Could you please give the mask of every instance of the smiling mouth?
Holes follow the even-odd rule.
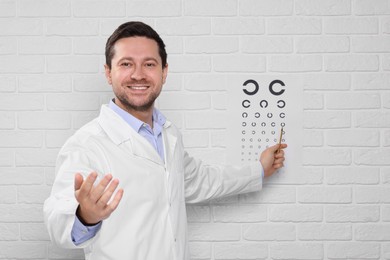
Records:
[[[149,88],[149,86],[129,86],[127,87],[133,90],[145,90]]]

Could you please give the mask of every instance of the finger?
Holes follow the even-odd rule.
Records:
[[[110,204],[107,205],[107,209],[110,213],[114,211],[116,209],[120,202],[123,196],[124,190],[122,189],[118,189],[118,190]]]
[[[98,201],[101,197],[112,179],[112,175],[110,174],[108,174],[104,176],[104,177],[98,184],[91,192],[90,197],[93,202],[98,202]]]
[[[105,207],[111,198],[113,194],[117,188],[119,184],[119,180],[117,179],[115,179],[111,181],[111,182],[98,201],[98,203]]]
[[[88,196],[90,192],[97,177],[97,173],[95,172],[91,172],[83,182],[79,190],[79,195],[80,197],[84,197]]]
[[[75,175],[74,182],[74,190],[76,191],[80,189],[82,184],[84,180],[82,175],[80,173],[76,173]]]

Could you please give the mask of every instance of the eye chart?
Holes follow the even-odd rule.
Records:
[[[281,129],[283,129],[282,143],[287,143],[288,147],[285,151],[285,167],[279,171],[288,171],[299,172],[302,161],[302,119],[303,115],[302,98],[303,94],[301,81],[298,75],[269,75],[243,76],[239,75],[228,79],[228,111],[229,115],[228,136],[228,151],[227,149],[228,162],[236,165],[252,163],[259,160],[262,151],[269,147],[279,143]]]

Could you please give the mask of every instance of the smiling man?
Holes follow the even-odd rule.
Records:
[[[261,154],[259,161],[244,167],[209,165],[191,157],[185,152],[180,132],[153,104],[160,93],[168,73],[167,56],[164,43],[158,34],[149,26],[140,22],[129,22],[122,25],[111,35],[106,44],[106,55],[105,74],[108,82],[112,87],[115,98],[108,104],[102,107],[99,116],[76,132],[64,145],[59,154],[56,165],[56,177],[50,197],[45,201],[44,215],[51,239],[60,246],[66,248],[84,248],[86,259],[97,260],[126,260],[189,260],[187,232],[187,224],[185,203],[196,203],[226,196],[260,190],[262,186],[262,179],[273,174],[278,169],[283,167],[285,144],[270,147]]]

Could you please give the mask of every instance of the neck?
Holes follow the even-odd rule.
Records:
[[[116,105],[117,105],[124,110],[136,118],[152,127],[153,129],[153,112],[154,108],[153,104],[150,108],[143,110],[139,110],[126,106],[123,105],[119,100],[115,99],[114,101]]]

